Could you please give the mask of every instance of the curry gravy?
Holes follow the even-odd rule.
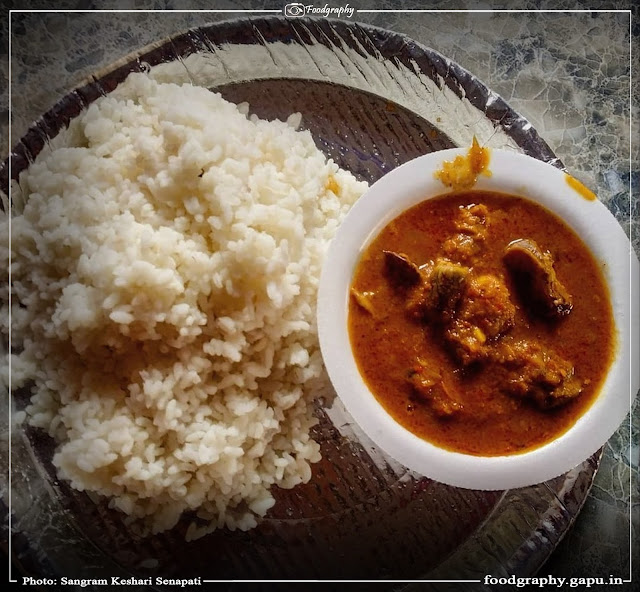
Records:
[[[389,414],[408,430],[438,446],[463,453],[486,456],[507,455],[537,448],[564,433],[594,401],[613,358],[615,329],[609,295],[600,266],[576,234],[554,214],[532,201],[509,195],[472,190],[424,201],[404,212],[385,227],[363,253],[353,276],[348,322],[353,353],[364,382]],[[486,207],[486,237],[472,258],[454,263],[464,265],[470,278],[483,277],[497,278],[508,289],[511,317],[499,337],[483,336],[487,343],[530,343],[572,367],[572,381],[581,386],[578,394],[556,406],[542,407],[526,396],[514,396],[514,369],[505,370],[491,361],[469,361],[452,348],[449,331],[443,321],[433,322],[408,314],[407,293],[391,283],[385,252],[398,253],[421,268],[442,257],[449,240],[460,230],[456,224],[461,212],[475,204]],[[504,261],[505,249],[517,238],[533,241],[552,258],[555,274],[572,299],[570,312],[558,319],[550,319],[534,312]],[[417,362],[440,376],[453,401],[453,410],[434,407],[417,394],[415,386],[407,377]]]

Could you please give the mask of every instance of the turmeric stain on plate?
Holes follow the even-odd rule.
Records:
[[[570,187],[576,191],[580,196],[589,201],[593,201],[597,199],[597,195],[589,189],[578,180],[569,174],[565,173],[565,177],[566,181]]]
[[[442,163],[442,168],[434,173],[435,177],[440,180],[443,184],[456,190],[461,190],[468,189],[474,186],[477,181],[479,175],[491,176],[491,172],[488,168],[490,157],[490,152],[488,148],[480,147],[474,135],[472,145],[466,155],[459,155],[452,161],[446,161]]]
[[[337,196],[340,189],[340,187],[336,180],[334,176],[330,174],[328,177],[325,187],[327,190],[332,191]]]

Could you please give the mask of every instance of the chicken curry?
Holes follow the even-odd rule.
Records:
[[[613,357],[615,337],[612,311],[608,292],[600,266],[577,235],[556,216],[538,204],[522,198],[498,193],[469,190],[425,201],[402,213],[382,230],[363,253],[353,277],[349,307],[349,329],[352,348],[359,370],[370,390],[395,420],[418,436],[438,446],[464,453],[486,456],[512,454],[538,447],[562,434],[584,413],[596,396]]]

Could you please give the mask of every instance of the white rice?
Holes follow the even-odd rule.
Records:
[[[110,95],[93,103],[22,176],[13,198],[25,206],[12,220],[12,344],[20,353],[11,358],[13,387],[34,383],[26,420],[56,438],[54,463],[59,475],[76,489],[108,496],[111,506],[124,512],[143,533],[172,529],[185,511],[194,510],[199,518],[188,529],[187,538],[196,538],[218,527],[249,529],[273,506],[272,485],[288,488],[311,479],[310,463],[320,460],[319,445],[310,438],[314,384],[324,376],[315,325],[316,294],[324,253],[340,221],[367,186],[323,157],[308,132],[296,131],[300,116],[291,116],[287,122],[260,120],[208,90],[187,85],[158,84],[144,74],[133,74]],[[7,235],[7,218],[2,220],[2,234]],[[2,322],[9,316],[5,301]]]

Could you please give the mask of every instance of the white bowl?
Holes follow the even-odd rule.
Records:
[[[603,204],[596,200],[588,201],[568,184],[566,174],[554,167],[525,155],[501,150],[491,150],[489,166],[491,176],[480,176],[472,189],[489,190],[516,195],[536,201],[555,213],[576,231],[598,261],[607,262],[604,271],[610,293],[617,334],[617,347],[611,367],[595,401],[570,429],[558,438],[536,449],[513,455],[485,457],[454,452],[435,446],[405,429],[388,414],[367,387],[359,372],[351,348],[347,323],[350,286],[355,268],[364,249],[383,227],[402,212],[421,201],[451,192],[433,175],[444,163],[468,152],[465,148],[434,152],[415,159],[390,172],[373,185],[355,204],[340,227],[330,247],[321,276],[318,299],[318,326],[321,349],[332,384],[351,415],[373,442],[388,454],[409,468],[437,481],[465,488],[493,490],[527,486],[553,478],[575,467],[599,449],[614,433],[629,411],[639,385],[638,363],[630,365],[631,355],[638,356],[639,297],[638,282],[638,261],[622,228]]]

